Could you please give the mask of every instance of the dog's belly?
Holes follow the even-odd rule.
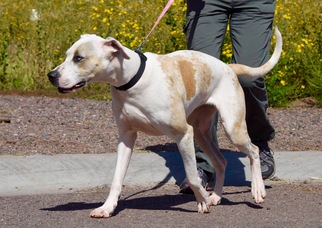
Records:
[[[164,135],[164,133],[159,130],[158,126],[155,125],[157,124],[153,124],[147,119],[141,119],[135,118],[137,119],[132,122],[131,123],[131,130],[139,131],[149,135],[157,136]]]

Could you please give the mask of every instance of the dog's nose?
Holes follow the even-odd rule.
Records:
[[[57,86],[58,84],[59,79],[60,75],[60,74],[57,70],[53,70],[47,74],[49,80],[53,85]]]
[[[50,71],[47,75],[50,80],[57,79],[59,76],[59,72],[56,70],[52,70],[54,71]]]

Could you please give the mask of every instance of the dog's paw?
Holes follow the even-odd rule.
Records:
[[[260,197],[257,195],[258,196],[253,196],[254,201],[257,205],[258,204],[264,203],[265,199],[264,201],[264,197]]]
[[[264,198],[266,197],[266,193],[264,183],[260,184],[257,185],[255,183],[252,187],[252,194],[254,201],[256,204],[260,204],[264,202]]]
[[[104,207],[100,207],[96,209],[91,212],[90,215],[93,218],[108,218],[112,216],[112,212],[111,212]]]
[[[201,202],[199,203],[198,204],[198,213],[209,213],[210,211],[209,204],[208,206],[206,202]]]
[[[258,204],[264,203],[265,200],[264,199],[265,197],[263,195],[259,194],[255,194],[255,196],[253,193],[253,198],[255,203]]]
[[[210,199],[210,205],[214,205],[212,206],[219,205],[221,202],[221,197],[217,195],[217,194],[213,192],[209,197]]]

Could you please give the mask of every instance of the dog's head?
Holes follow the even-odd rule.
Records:
[[[50,81],[54,86],[58,87],[58,91],[61,93],[68,93],[82,87],[87,83],[93,81],[109,81],[108,78],[110,75],[114,76],[121,67],[120,65],[123,59],[129,59],[129,57],[124,50],[123,46],[118,41],[113,38],[104,39],[98,36],[86,34],[88,35],[82,35],[80,39],[71,46],[66,53],[66,57],[64,62],[47,74]]]

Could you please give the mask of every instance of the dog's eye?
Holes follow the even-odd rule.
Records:
[[[77,56],[74,56],[73,61],[77,63],[81,62],[81,61],[85,58],[79,55],[75,55]]]

